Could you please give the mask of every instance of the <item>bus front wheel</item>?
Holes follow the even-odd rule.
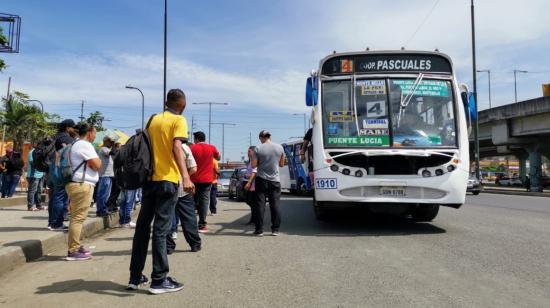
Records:
[[[324,221],[327,222],[332,220],[333,218],[331,211],[323,207],[323,205],[321,202],[317,202],[314,197],[313,204],[313,208],[315,215],[316,219],[320,221]]]
[[[435,204],[420,204],[411,209],[411,215],[414,221],[421,222],[428,222],[433,220],[438,214],[439,209],[439,205]]]

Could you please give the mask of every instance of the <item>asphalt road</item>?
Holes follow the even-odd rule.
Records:
[[[223,201],[218,216],[209,217],[212,232],[203,236],[203,250],[198,253],[190,253],[180,232],[176,254],[170,256],[171,274],[185,284],[185,289],[177,293],[154,296],[143,290],[136,292],[124,291],[128,276],[132,230],[118,229],[87,241],[94,252],[94,260],[82,262],[63,262],[64,250],[18,269],[0,279],[0,304],[4,307],[297,307],[448,307],[550,307],[550,199],[544,198],[482,194],[478,196],[468,196],[467,203],[459,210],[444,208],[432,223],[414,223],[402,218],[367,215],[360,212],[348,213],[332,223],[316,222],[308,199],[284,197],[282,236],[257,238],[250,235],[252,230],[243,226],[249,215],[247,206],[242,203]],[[149,257],[145,273],[149,275],[151,266]]]

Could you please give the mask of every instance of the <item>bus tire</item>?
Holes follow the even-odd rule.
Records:
[[[314,211],[316,219],[320,221],[329,222],[333,220],[333,212],[325,208],[321,205],[320,206],[319,202],[314,201],[313,206]]]
[[[411,215],[414,221],[421,222],[428,222],[433,220],[438,214],[439,209],[439,205],[437,204],[421,204],[411,209]]]
[[[480,191],[475,191],[474,190],[473,195],[479,195],[480,193]]]

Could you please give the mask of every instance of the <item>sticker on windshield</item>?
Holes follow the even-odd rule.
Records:
[[[328,145],[337,146],[361,147],[389,146],[389,136],[362,136],[358,137],[328,137]]]
[[[387,129],[360,129],[359,131],[359,135],[362,136],[385,136],[389,135],[389,130]]]
[[[353,60],[350,60],[345,59],[341,60],[341,72],[344,73],[352,73],[353,71]]]
[[[339,133],[339,127],[338,123],[328,123],[327,129],[328,131],[328,135],[338,135]]]
[[[365,96],[368,95],[385,95],[386,93],[385,81],[383,80],[359,80],[361,81],[356,81],[356,86],[361,88],[361,95]]]
[[[363,123],[363,128],[367,129],[388,128],[388,123],[387,119],[364,119],[362,125]]]
[[[337,179],[335,178],[319,178],[315,180],[317,190],[318,189],[337,189]]]
[[[367,118],[377,118],[379,117],[386,116],[386,102],[384,101],[375,101],[371,102],[367,102],[366,104],[367,112]]]
[[[423,80],[418,86],[414,92],[414,95],[419,96],[445,97],[449,97],[449,90],[448,85],[446,81],[428,80]],[[409,80],[393,80],[393,84],[401,87],[402,92],[403,96],[408,95],[412,92],[415,81],[411,79]]]
[[[337,123],[346,122],[351,122],[355,121],[355,114],[351,111],[331,111],[329,115],[329,122]]]

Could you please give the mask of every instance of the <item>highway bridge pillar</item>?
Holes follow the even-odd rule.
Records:
[[[529,163],[530,167],[529,169],[530,187],[532,192],[542,192],[542,160],[541,153],[537,147],[529,150]]]
[[[526,167],[527,159],[526,155],[523,155],[518,157],[519,159],[519,175],[522,182],[523,183],[525,184],[527,173]]]

